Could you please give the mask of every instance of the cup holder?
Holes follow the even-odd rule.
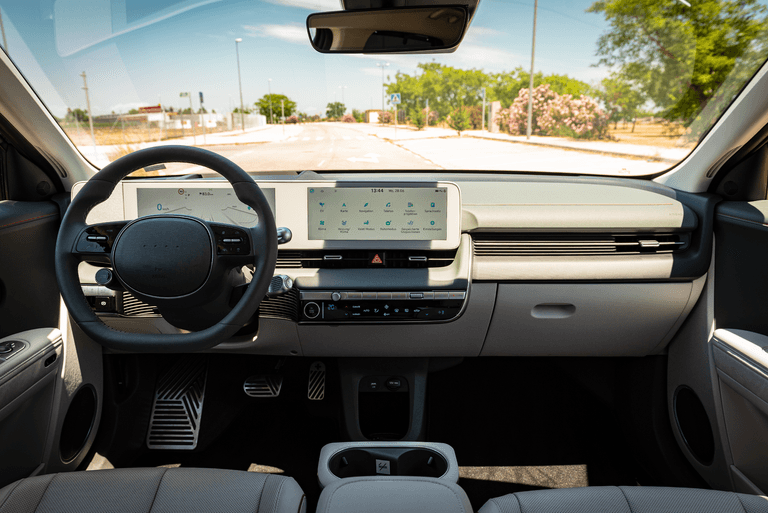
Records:
[[[448,471],[448,463],[444,457],[436,451],[426,448],[400,447],[365,447],[345,449],[333,455],[329,462],[329,469],[331,473],[340,478],[372,476],[406,476],[439,478]]]

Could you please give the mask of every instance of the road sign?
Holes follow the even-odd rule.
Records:
[[[203,93],[201,92],[199,92],[199,97],[201,105],[202,104],[204,100]]]
[[[401,103],[401,98],[400,93],[394,93],[390,94],[390,103],[394,105],[396,105]]]
[[[161,113],[162,109],[161,105],[157,105],[155,106],[139,107],[138,109],[139,113],[143,114],[154,113]]]
[[[182,92],[178,95],[181,97],[187,97],[189,96],[189,92]]]

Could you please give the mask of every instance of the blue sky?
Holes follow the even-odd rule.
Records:
[[[323,55],[312,50],[305,29],[306,16],[312,12],[340,9],[338,0],[269,0],[233,1],[199,0],[114,0],[111,5],[101,0],[41,0],[37,3],[24,0],[0,0],[9,54],[54,114],[61,116],[68,107],[86,107],[80,72],[87,71],[93,114],[126,111],[137,106],[161,103],[178,107],[189,107],[188,99],[178,97],[181,91],[192,91],[194,108],[199,106],[197,92],[204,92],[206,108],[227,111],[239,104],[235,39],[243,38],[239,46],[244,102],[250,105],[267,92],[270,77],[272,92],[286,94],[306,113],[323,113],[327,103],[343,99],[348,108],[364,109],[381,107],[381,71],[376,62],[390,62],[386,74],[393,76],[398,71],[414,74],[417,63],[432,60],[464,69],[476,68],[494,72],[530,66],[533,1],[482,0],[462,45],[454,54],[369,56],[363,55]],[[608,72],[594,67],[596,39],[608,28],[601,15],[585,13],[592,1],[541,0],[538,11],[536,54],[536,71],[570,75],[588,82],[596,82]]]

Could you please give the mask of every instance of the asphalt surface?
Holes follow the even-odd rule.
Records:
[[[282,127],[268,128],[276,140],[254,143],[239,143],[231,145],[212,145],[205,148],[220,154],[236,163],[249,172],[267,173],[275,171],[330,170],[411,170],[440,169],[440,167],[412,152],[387,141],[338,124],[308,124],[295,127],[286,127],[287,138],[280,140]],[[185,166],[182,168],[168,166],[168,172],[188,172],[210,174],[203,168]]]
[[[392,129],[373,125],[332,123],[317,123],[300,125],[273,126],[249,134],[215,137],[205,147],[235,162],[248,172],[259,173],[312,170],[319,172],[337,170],[427,170],[431,169],[529,171],[634,176],[659,172],[670,164],[639,158],[629,158],[592,152],[553,148],[489,139],[449,136],[430,137],[425,133],[401,129],[397,139],[390,138]],[[172,164],[161,174],[199,173],[205,176],[214,174],[204,168],[180,164]]]

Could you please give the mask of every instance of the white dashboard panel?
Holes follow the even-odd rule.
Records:
[[[292,233],[292,239],[289,243],[282,245],[281,249],[426,249],[442,250],[459,248],[461,232],[461,194],[458,186],[450,182],[379,182],[293,181],[256,181],[263,188],[275,214],[277,227],[288,227]],[[352,232],[349,240],[311,240],[309,229],[309,190],[333,189],[342,194],[345,189],[356,189],[354,198],[360,198],[361,194],[386,195],[388,190],[414,190],[413,197],[398,210],[384,208],[385,202],[378,211],[357,209],[352,219],[363,222],[360,216],[370,212],[371,218],[383,225],[376,230],[388,230],[396,215],[425,224],[420,236],[434,236],[433,240],[397,240],[397,234],[386,237],[372,237],[368,240],[355,239]],[[200,191],[211,190],[216,202],[230,201],[215,193],[217,189],[231,189],[231,184],[222,180],[137,180],[121,182],[107,201],[95,207],[87,217],[87,222],[91,224],[102,222],[133,219],[148,213],[145,208],[139,212],[139,193],[145,196],[170,198],[174,196],[163,195],[161,189],[176,190],[180,198],[188,198],[188,190]],[[408,208],[411,202],[418,204],[419,195],[425,198],[425,191],[440,189],[445,201],[430,196],[421,210]],[[231,222],[217,217],[220,213],[203,206],[200,210],[202,216],[220,222]],[[161,201],[153,201],[157,206],[158,213],[175,210],[178,202],[173,202],[173,208],[169,208]],[[243,212],[229,205],[235,215],[233,224],[240,224],[237,220],[249,217],[247,212]],[[73,189],[73,196],[81,189],[85,182],[79,182]],[[408,233],[404,227],[400,233]],[[147,189],[153,190],[148,195]]]

